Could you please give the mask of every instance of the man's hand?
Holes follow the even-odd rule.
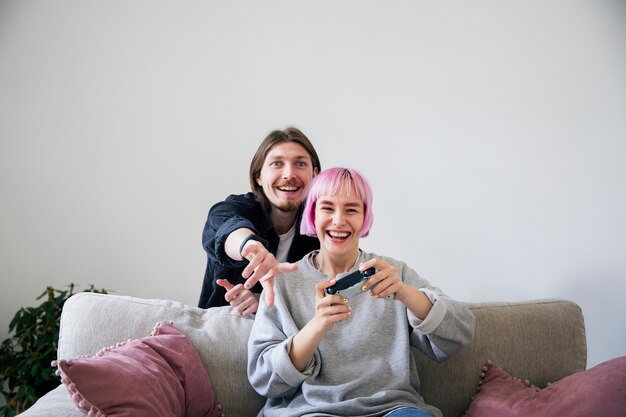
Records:
[[[226,301],[240,313],[244,316],[247,316],[256,312],[259,304],[260,294],[255,293],[245,288],[243,284],[234,285],[225,279],[217,279],[216,283],[227,290],[225,297]]]
[[[297,265],[285,262],[280,264],[274,256],[260,242],[253,240],[249,240],[245,245],[241,252],[241,256],[250,262],[242,272],[242,277],[247,280],[245,284],[245,289],[250,289],[259,281],[264,289],[266,303],[270,308],[274,302],[274,277],[286,272],[294,271],[297,269]]]

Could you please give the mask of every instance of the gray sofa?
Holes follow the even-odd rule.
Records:
[[[579,306],[569,301],[554,299],[507,303],[501,302],[467,303],[478,319],[475,338],[472,344],[456,356],[443,363],[436,363],[414,350],[422,386],[422,394],[427,402],[441,409],[445,417],[461,417],[466,410],[476,389],[482,367],[489,359],[513,375],[529,380],[539,387],[573,373],[584,370],[586,366],[586,340],[583,316]],[[62,314],[58,356],[67,359],[82,355],[93,355],[103,347],[113,345],[117,342],[146,336],[158,321],[172,320],[198,350],[211,379],[226,417],[245,417],[257,415],[265,400],[248,385],[246,373],[246,348],[247,338],[253,321],[238,314],[228,306],[205,310],[166,300],[152,300],[121,296],[90,293],[80,293],[71,297],[66,303]],[[19,417],[80,417],[85,416],[74,405],[65,387],[61,385],[43,397]]]

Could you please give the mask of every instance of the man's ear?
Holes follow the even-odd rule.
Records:
[[[313,171],[313,177],[315,177],[318,173],[319,175],[319,171],[318,167],[315,167]]]

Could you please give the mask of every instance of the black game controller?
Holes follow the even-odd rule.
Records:
[[[376,273],[376,269],[372,267],[363,271],[358,270],[343,277],[336,280],[336,283],[330,287],[326,288],[325,292],[331,295],[337,294],[347,298],[352,297],[368,290],[361,283],[368,280],[369,277]]]

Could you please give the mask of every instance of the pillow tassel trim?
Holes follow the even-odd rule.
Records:
[[[156,323],[156,324],[153,329],[149,334],[149,336],[155,336],[159,334],[160,334],[161,327],[165,325],[174,326],[174,325],[173,321],[163,321]]]
[[[68,391],[74,402],[82,412],[83,412],[89,417],[107,417],[107,415],[88,401],[79,393],[75,383],[59,368],[55,372],[56,375],[60,377],[62,383],[66,386]],[[54,360],[51,364],[54,367],[58,367],[58,361]],[[89,355],[82,355],[78,357],[89,357]],[[71,361],[67,361],[68,364]]]
[[[108,416],[88,401],[79,393],[75,383],[74,384],[60,368],[55,371],[56,375],[60,377],[61,381],[67,388],[70,395],[75,403],[82,412],[86,413],[88,417],[106,417]],[[55,360],[56,361],[52,361],[52,366],[57,367],[59,363]],[[88,355],[84,355],[81,357],[85,357]]]
[[[486,365],[481,368],[480,379],[476,390],[474,394],[471,398],[474,399],[476,395],[480,392],[481,388],[484,383],[484,380],[489,370],[494,367],[498,369],[503,370],[504,369],[493,364],[492,360],[487,360]],[[538,392],[542,389],[530,383],[529,379],[522,380],[522,379],[511,376],[512,379],[519,382],[523,384],[527,387],[533,388],[533,389]],[[547,385],[548,386],[552,383],[548,382]]]
[[[502,368],[495,365],[491,360],[487,360],[485,366],[481,367],[480,379],[478,382],[477,387],[474,393],[471,397],[471,401],[475,400],[482,387],[484,383],[484,380],[488,372],[491,368],[495,368],[503,370]],[[522,380],[513,376],[511,376],[512,379],[521,383],[525,386],[532,388],[537,392],[541,391],[541,388],[531,384],[528,379]],[[469,408],[464,412],[463,416],[468,416]],[[552,383],[548,382],[546,386],[548,386]]]

